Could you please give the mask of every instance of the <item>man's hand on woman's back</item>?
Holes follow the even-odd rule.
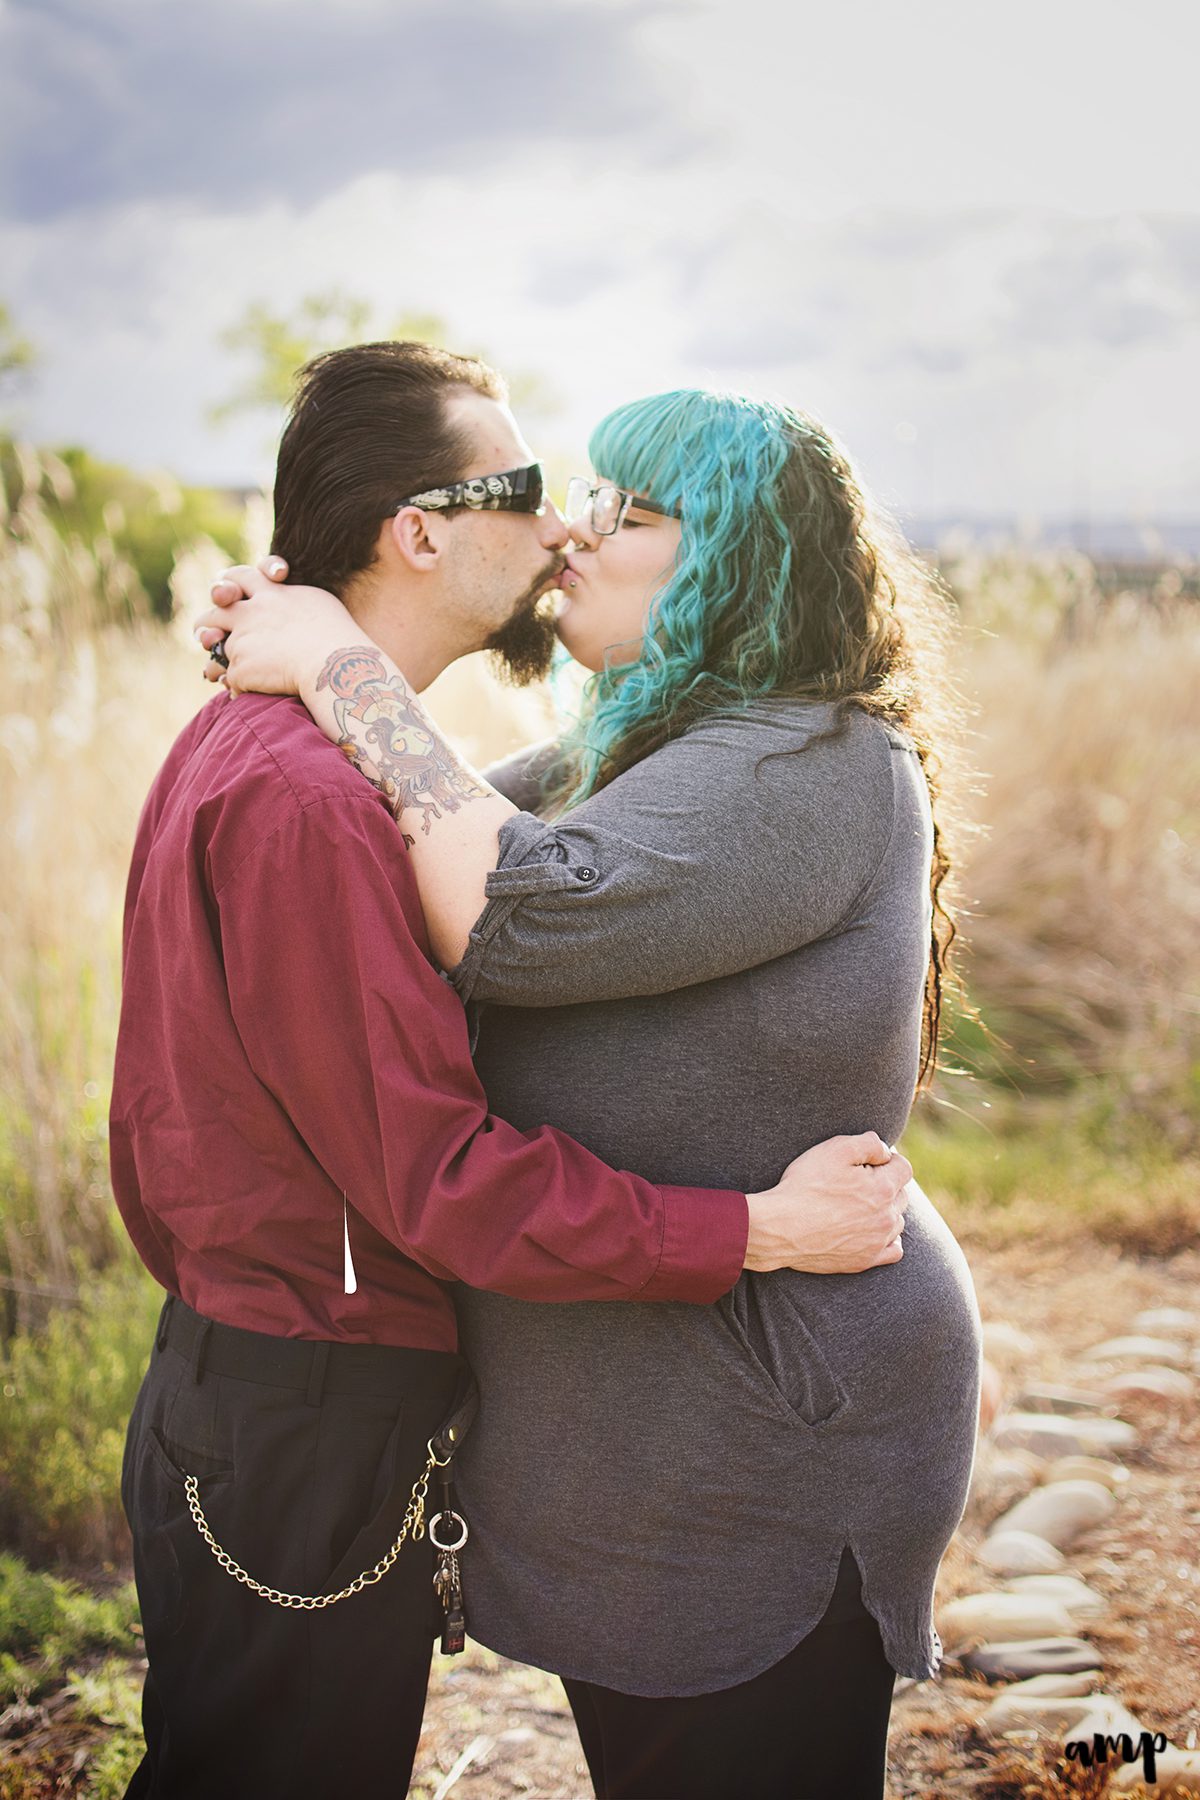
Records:
[[[744,1268],[758,1273],[784,1268],[816,1273],[854,1273],[902,1259],[901,1233],[914,1175],[905,1157],[889,1148],[875,1132],[831,1138],[817,1145],[790,1163],[775,1188],[748,1196],[751,1223]]]

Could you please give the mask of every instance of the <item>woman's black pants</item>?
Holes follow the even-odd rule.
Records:
[[[564,1681],[598,1800],[878,1800],[884,1791],[887,1736],[895,1673],[883,1654],[878,1627],[860,1602],[858,1568],[846,1550],[833,1599],[823,1619],[790,1654],[751,1681],[718,1692],[680,1699],[633,1696],[585,1682]]]
[[[309,1595],[336,1591],[383,1558],[399,1531],[414,1483],[427,1461],[427,1442],[451,1412],[464,1366],[456,1355],[413,1349],[282,1340],[207,1322],[176,1300],[168,1303],[130,1424],[122,1479],[148,1663],[142,1706],[147,1752],[128,1789],[129,1800],[343,1800],[404,1795],[420,1730],[433,1641],[439,1622],[429,1539],[405,1543],[394,1566],[376,1583],[324,1610],[284,1609],[249,1591],[219,1565],[189,1512],[183,1477],[197,1476],[198,1498],[215,1538],[253,1577],[282,1591]],[[431,1483],[429,1514],[440,1497]]]

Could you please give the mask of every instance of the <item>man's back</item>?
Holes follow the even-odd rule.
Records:
[[[425,956],[424,924],[401,844],[378,797],[291,699],[220,695],[182,731],[148,797],[137,834],[126,902],[124,998],[114,1083],[112,1138],[114,1187],[127,1227],[155,1278],[206,1316],[269,1334],[455,1347],[453,1322],[440,1285],[358,1216],[352,1230],[357,1293],[345,1293],[343,1197],[253,1063],[256,1039],[299,1027],[313,999],[302,942],[296,942],[290,989],[233,991],[234,965],[279,964],[279,938],[298,903],[313,910],[332,939],[340,928],[328,867],[305,866],[290,851],[315,835],[300,829],[313,808],[329,823],[315,839],[337,838],[349,857],[363,828],[386,854],[402,931],[392,936],[396,982],[438,982]],[[345,1071],[326,1059],[329,1041],[352,1030],[355,996],[348,994],[345,1014],[310,1032],[292,1046],[298,1064],[334,1111]]]
[[[453,1349],[456,1327],[443,1281],[456,1278],[530,1298],[714,1298],[736,1275],[744,1239],[744,1200],[731,1194],[697,1196],[610,1173],[572,1141],[545,1130],[522,1134],[491,1118],[470,1061],[463,1010],[427,956],[423,919],[405,848],[385,805],[291,698],[221,695],[182,732],[151,791],[137,833],[126,906],[124,991],[111,1120],[113,1187],[130,1234],[156,1279],[206,1317],[271,1335]],[[347,1231],[358,1291],[345,1291]]]

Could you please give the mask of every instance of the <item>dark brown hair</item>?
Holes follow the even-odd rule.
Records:
[[[292,581],[325,587],[338,594],[351,577],[372,565],[381,522],[409,495],[458,480],[466,473],[470,447],[466,432],[449,421],[445,402],[458,390],[472,390],[500,402],[508,398],[504,379],[484,362],[417,341],[386,341],[338,349],[318,356],[301,368],[279,449],[275,485],[272,551],[287,559]]]

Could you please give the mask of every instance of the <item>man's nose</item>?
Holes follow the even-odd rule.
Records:
[[[570,540],[570,533],[565,517],[553,501],[547,498],[544,508],[539,517],[539,533],[541,541],[547,549],[562,550]]]

